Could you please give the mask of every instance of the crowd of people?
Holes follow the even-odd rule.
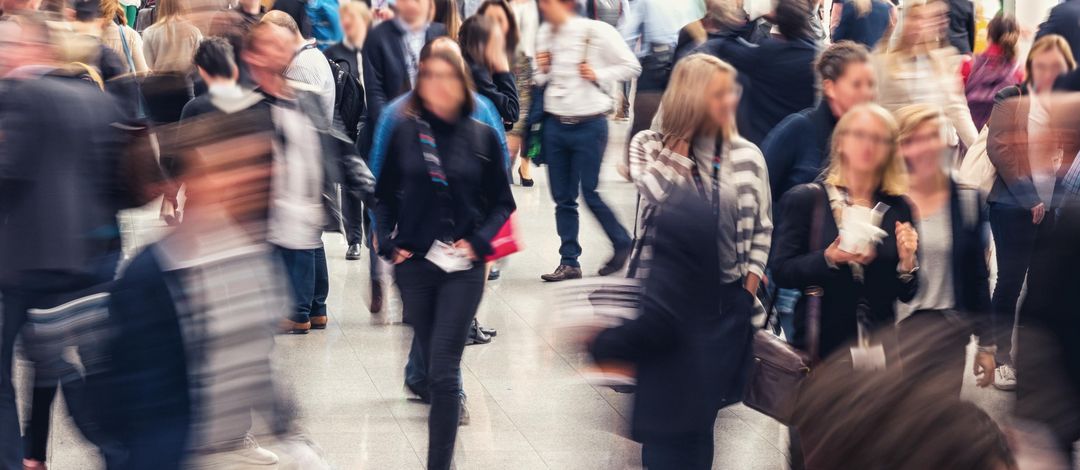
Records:
[[[380,313],[393,286],[413,335],[403,384],[429,411],[426,467],[452,469],[458,427],[470,423],[461,365],[465,345],[489,343],[497,333],[475,318],[488,282],[498,280],[503,259],[521,248],[512,185],[531,192],[536,168],[544,165],[559,245],[554,271],[528,265],[542,283],[583,279],[579,200],[591,211],[611,245],[611,256],[591,272],[638,282],[637,317],[583,336],[582,347],[597,363],[630,363],[634,371],[632,437],[640,443],[646,469],[712,469],[715,418],[722,408],[742,401],[789,426],[792,468],[1024,468],[1018,428],[1041,427],[1063,463],[1080,437],[1080,318],[1069,301],[1080,230],[1080,100],[1065,92],[1080,91],[1080,0],[1056,6],[1025,50],[1018,20],[1002,11],[986,27],[986,47],[977,47],[974,6],[969,0],[679,0],[275,0],[145,0],[136,7],[117,0],[2,0],[0,51],[0,467],[45,470],[51,405],[60,388],[78,430],[97,448],[109,469],[182,468],[272,468],[280,459],[253,438],[253,417],[260,417],[295,460],[319,457],[296,423],[289,392],[273,379],[274,334],[303,334],[327,328],[330,282],[324,233],[339,232],[346,242],[345,260],[369,259],[368,311]],[[792,413],[778,413],[745,392],[771,367],[760,346],[763,333],[806,361],[796,386],[772,392],[791,396]],[[976,386],[1016,392],[1015,423],[998,423],[960,397],[972,337]],[[151,204],[169,228],[164,237],[128,257],[118,219],[121,211]],[[617,170],[638,192],[635,221],[620,220],[599,192],[604,156],[615,151]],[[19,414],[13,374],[17,340],[34,373],[28,413]]]

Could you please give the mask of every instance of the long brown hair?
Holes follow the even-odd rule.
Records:
[[[156,6],[157,22],[162,22],[168,20],[175,20],[184,18],[187,13],[187,0],[157,0]]]
[[[464,98],[461,110],[461,116],[466,117],[470,116],[474,109],[474,94],[475,86],[462,56],[451,49],[443,47],[434,48],[431,46],[437,42],[432,40],[421,50],[419,66],[417,77],[417,87],[412,93],[407,105],[403,110],[408,114],[417,116],[424,107],[424,102],[419,92],[420,82],[426,67],[433,61],[442,61],[452,66],[464,89]]]
[[[100,8],[103,25],[103,29],[109,27],[111,23],[121,22],[124,26],[128,23],[124,7],[120,4],[118,0],[102,0],[100,4]]]
[[[458,5],[456,0],[430,0],[433,7],[430,12],[431,20],[435,22],[441,23],[446,27],[448,36],[455,41],[458,40],[458,36],[461,25],[461,20],[458,11]]]
[[[483,16],[488,8],[496,7],[500,8],[506,16],[508,23],[508,29],[505,33],[506,48],[508,58],[513,59],[520,41],[520,35],[519,26],[512,8],[506,0],[487,0],[477,9],[476,16]]]
[[[988,24],[987,34],[989,41],[998,45],[1001,49],[1006,60],[1011,61],[1015,60],[1017,56],[1017,44],[1020,38],[1020,28],[1018,23],[1014,16],[999,12]]]
[[[736,70],[729,64],[711,55],[698,53],[690,55],[678,62],[673,70],[670,82],[661,99],[660,109],[664,110],[661,133],[666,137],[672,137],[690,140],[697,134],[703,123],[708,120],[707,101],[702,98],[702,92],[717,75],[722,75],[729,79],[729,86],[736,87]],[[737,134],[733,115],[728,127],[721,130],[724,139],[728,140]]]
[[[467,63],[479,65],[490,70],[491,66],[488,59],[487,49],[497,25],[493,20],[479,14],[470,17],[462,24],[458,41],[462,50],[462,54]]]

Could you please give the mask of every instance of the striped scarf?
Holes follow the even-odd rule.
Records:
[[[417,127],[418,137],[423,157],[427,168],[428,174],[434,186],[440,208],[440,217],[443,228],[442,237],[444,242],[451,242],[450,238],[455,224],[453,217],[453,198],[449,191],[448,181],[442,165],[437,143],[430,125],[425,119],[418,115],[413,117]]]

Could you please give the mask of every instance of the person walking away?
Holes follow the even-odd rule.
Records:
[[[729,65],[707,54],[692,54],[678,64],[672,77],[672,85],[664,94],[663,107],[679,112],[666,114],[659,132],[647,130],[636,135],[630,145],[631,161],[630,174],[645,203],[642,213],[641,240],[635,250],[636,269],[633,275],[644,280],[648,275],[652,242],[664,243],[653,235],[652,220],[664,209],[666,200],[679,188],[693,192],[706,199],[716,208],[717,241],[720,248],[721,284],[738,283],[755,296],[764,274],[772,235],[771,200],[764,158],[756,147],[737,134],[733,117],[738,98],[735,70]],[[708,99],[701,100],[702,89]]]
[[[740,101],[738,113],[739,129],[743,136],[756,145],[760,145],[770,131],[787,116],[813,106],[816,99],[813,62],[818,54],[818,46],[809,27],[809,9],[806,0],[779,0],[773,16],[781,37],[768,38],[756,47],[744,41],[730,37],[714,39],[705,43],[699,50],[718,57],[734,66],[739,72],[745,95]]]
[[[1019,25],[1013,17],[999,13],[990,21],[987,32],[988,44],[987,49],[972,60],[965,60],[961,71],[964,78],[965,93],[973,121],[977,129],[983,129],[989,119],[997,92],[1004,88],[1021,83],[1024,78],[1023,69],[1017,61],[1017,42],[1020,37]]]
[[[432,3],[427,0],[396,0],[396,16],[391,20],[383,21],[372,29],[363,46],[363,68],[368,121],[364,132],[359,137],[361,155],[367,155],[372,145],[373,134],[385,107],[394,99],[412,90],[415,83],[421,49],[436,38],[448,35],[446,27],[438,23],[433,23],[428,19]],[[370,311],[375,314],[382,310],[384,299],[383,281],[379,271],[378,256],[371,256],[370,268],[371,288]]]
[[[1057,171],[1062,157],[1060,150],[1051,144],[1053,136],[1043,131],[1050,125],[1050,100],[1055,79],[1077,67],[1068,44],[1062,36],[1050,35],[1037,40],[1028,55],[1026,66],[1028,79],[1023,85],[1006,88],[997,94],[988,125],[987,154],[996,171],[996,178],[987,200],[989,207],[989,217],[997,259],[997,280],[992,296],[992,307],[996,316],[997,372],[994,385],[1001,390],[1015,390],[1016,379],[1012,358],[1012,337],[1017,311],[1017,302],[1022,290],[1036,236],[1044,219],[1053,213],[1049,211],[1055,191]]]
[[[377,167],[376,214],[379,254],[395,264],[395,280],[401,291],[405,322],[412,325],[427,366],[431,409],[429,417],[427,468],[450,469],[461,411],[460,364],[468,330],[482,296],[484,280],[483,258],[492,251],[490,243],[515,207],[506,174],[504,153],[493,130],[469,118],[473,104],[466,67],[460,57],[443,51],[430,53],[420,60],[416,91],[405,108],[408,118],[397,125],[388,141],[385,166]]]
[[[196,50],[193,59],[197,71],[203,81],[207,86],[207,93],[196,97],[185,105],[181,114],[181,123],[203,115],[232,108],[232,104],[252,94],[238,85],[239,68],[233,60],[234,52],[228,41],[219,37],[209,37],[203,39]]]
[[[816,61],[815,67],[821,88],[822,100],[818,105],[789,116],[769,133],[762,145],[762,149],[768,169],[769,183],[774,201],[780,201],[783,195],[797,186],[814,182],[828,166],[832,138],[837,121],[853,107],[873,101],[876,90],[874,71],[870,64],[870,56],[864,45],[842,40],[829,46]],[[797,289],[780,289],[775,294],[773,305],[778,313],[781,327],[790,341],[794,336],[794,315],[796,303],[801,295]]]
[[[878,43],[883,39],[888,40],[886,36],[891,31],[897,20],[897,10],[892,4],[884,0],[846,0],[841,3],[833,3],[834,15],[838,9],[840,13],[838,22],[832,32],[832,42],[836,43],[845,40],[850,40],[863,45],[872,50],[877,47]]]
[[[737,267],[716,240],[723,240],[724,224],[696,222],[714,218],[714,205],[692,188],[680,187],[673,190],[657,218],[651,271],[645,281],[641,316],[618,327],[601,331],[589,344],[590,355],[598,362],[618,361],[635,365],[637,380],[631,424],[631,438],[642,443],[641,458],[644,466],[651,470],[707,470],[713,467],[715,418],[720,409],[739,401],[750,359],[750,344],[754,298],[741,282],[727,282],[728,274]]]
[[[534,79],[537,84],[544,87],[544,111],[547,115],[543,125],[543,143],[552,196],[556,204],[556,225],[561,241],[559,266],[553,273],[542,275],[541,279],[550,282],[581,278],[580,261],[581,247],[578,241],[578,195],[582,195],[589,209],[601,224],[614,249],[614,254],[599,271],[599,275],[610,275],[622,269],[629,257],[632,243],[629,234],[597,192],[602,157],[607,146],[608,128],[606,116],[614,107],[609,88],[612,83],[635,78],[642,71],[639,63],[614,28],[604,23],[579,17],[574,12],[574,0],[540,0],[539,5],[546,22],[541,26],[537,36],[537,64],[539,69]]]
[[[905,362],[915,368],[919,361],[934,361],[940,364],[924,386],[937,388],[941,395],[960,396],[967,345],[972,334],[979,338],[973,371],[977,378],[977,386],[985,388],[993,384],[996,367],[994,358],[995,342],[984,234],[987,224],[977,189],[959,185],[947,172],[947,148],[942,131],[946,123],[939,107],[924,104],[905,107],[894,113],[899,125],[900,152],[909,170],[909,190],[906,195],[913,205],[914,226],[923,237],[918,254],[920,289],[910,301],[899,303],[897,312],[900,353]],[[926,330],[941,331],[942,341],[932,346],[920,343],[920,332]]]
[[[157,21],[143,32],[143,54],[146,59],[149,69],[157,73],[171,73],[186,74],[191,72],[193,55],[203,35],[187,18],[188,12],[183,0],[158,0],[156,8],[157,14]]]
[[[346,71],[350,77],[359,84],[360,90],[364,90],[363,61],[362,49],[373,19],[371,11],[364,2],[350,2],[342,5],[340,9],[341,26],[344,32],[344,40],[331,46],[324,51],[325,56]],[[361,202],[350,196],[355,192],[347,192],[343,202],[343,214],[346,222],[345,233],[348,246],[346,253],[346,260],[359,260],[361,256],[365,221],[368,217]],[[347,128],[346,133],[355,140],[359,139],[360,129],[352,130]],[[366,97],[360,96],[365,102],[366,111]],[[361,120],[361,126],[366,124]]]
[[[964,95],[959,71],[961,58],[957,50],[944,41],[945,29],[947,25],[947,5],[941,0],[916,0],[905,3],[904,19],[896,42],[874,54],[874,64],[878,80],[878,103],[891,112],[911,104],[930,104],[942,106],[952,129],[948,134],[950,147],[971,146],[975,141],[978,134]]]

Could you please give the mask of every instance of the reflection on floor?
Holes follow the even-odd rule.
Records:
[[[519,209],[519,232],[524,235],[526,251],[513,256],[503,268],[502,279],[489,284],[478,315],[484,325],[498,329],[498,335],[491,344],[466,347],[464,359],[464,386],[469,398],[471,424],[460,429],[456,454],[457,469],[640,469],[640,447],[626,437],[632,396],[588,385],[580,372],[588,363],[550,328],[558,313],[551,310],[552,286],[543,284],[538,277],[558,264],[558,239],[544,170],[535,171],[536,187],[513,187]],[[367,253],[362,261],[344,261],[344,239],[335,234],[324,236],[331,274],[329,329],[302,336],[278,336],[278,378],[291,387],[300,406],[301,422],[337,469],[423,469],[427,443],[427,406],[407,400],[402,383],[411,330],[400,323],[400,303],[391,302],[389,314],[374,316],[368,312]],[[714,468],[747,470],[787,468],[787,432],[783,426],[741,405],[721,410],[716,422],[716,454]],[[78,435],[68,418],[56,419],[50,445],[50,467],[59,470],[92,468],[93,452]],[[611,143],[600,190],[628,228],[634,219],[635,190],[614,172],[623,142]],[[594,273],[612,250],[594,219],[582,214],[583,269]],[[156,208],[124,216],[126,238],[141,247],[161,233]],[[1009,395],[992,390],[977,390],[968,376],[964,395],[991,410],[994,417],[1003,415]],[[25,366],[20,368],[21,383],[26,384]]]

